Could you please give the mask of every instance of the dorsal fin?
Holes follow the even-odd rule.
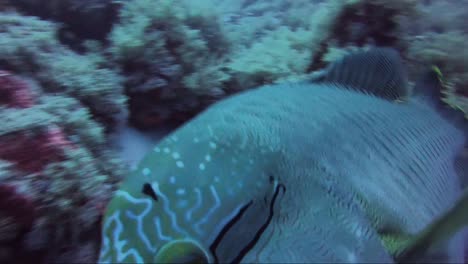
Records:
[[[394,100],[408,96],[407,79],[406,72],[402,61],[397,51],[391,48],[373,48],[366,51],[360,51],[352,53],[333,63],[319,76],[311,80],[314,82],[327,82],[340,84],[347,88],[352,89],[377,96],[385,99]]]

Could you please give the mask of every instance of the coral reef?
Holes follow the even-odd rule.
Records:
[[[126,170],[106,146],[103,129],[100,124],[92,120],[89,111],[81,102],[65,95],[51,95],[44,92],[41,86],[6,71],[0,71],[0,90],[2,100],[0,108],[0,118],[2,125],[0,132],[0,195],[2,199],[0,206],[0,230],[2,237],[0,244],[0,262],[42,263],[68,261],[73,257],[74,261],[83,263],[95,261],[99,242],[100,218],[116,184]]]
[[[115,22],[120,5],[118,1],[108,0],[50,0],[46,1],[40,0],[6,0],[9,5],[15,7],[24,14],[37,16],[46,19],[52,20],[61,23],[59,31],[59,39],[64,43],[74,48],[84,50],[83,41],[89,39],[99,40],[105,43],[107,35],[110,31],[113,24]]]
[[[62,93],[77,99],[89,108],[94,118],[109,127],[115,123],[116,115],[126,111],[126,98],[123,93],[122,80],[119,74],[107,65],[102,57],[96,53],[79,54],[72,51],[57,41],[57,28],[56,24],[31,17],[26,17],[11,13],[1,13],[0,18],[0,68],[24,75],[39,81],[45,92],[52,93]]]
[[[0,104],[9,107],[27,108],[30,107],[34,104],[35,100],[34,96],[28,84],[24,81],[14,76],[8,72],[0,70]]]
[[[110,36],[111,45],[110,52],[114,61],[119,64],[126,77],[126,92],[129,97],[130,119],[132,123],[140,127],[148,127],[161,125],[165,122],[185,121],[203,108],[208,103],[202,98],[219,94],[222,90],[223,84],[229,77],[222,68],[229,50],[229,43],[223,34],[217,13],[189,7],[191,2],[183,1],[161,1],[135,0],[125,2],[121,10],[119,23],[115,26]]]

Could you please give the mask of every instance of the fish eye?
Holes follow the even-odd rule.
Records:
[[[153,200],[158,201],[158,199],[157,195],[152,187],[149,183],[144,183],[142,189],[142,193],[151,197]]]
[[[188,240],[176,240],[170,242],[162,247],[157,254],[154,259],[154,263],[170,263],[193,264],[198,263],[205,264],[209,264],[209,259],[208,255],[204,249],[199,245],[196,242]]]

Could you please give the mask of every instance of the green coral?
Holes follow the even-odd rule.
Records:
[[[239,86],[246,88],[250,88],[256,85],[264,83],[271,83],[279,79],[294,76],[300,75],[305,73],[312,57],[312,52],[308,44],[312,37],[311,32],[300,30],[293,31],[286,27],[280,27],[270,34],[264,37],[247,49],[243,49],[234,54],[232,60],[225,66],[230,69],[233,75],[238,82]]]
[[[220,86],[227,78],[220,67],[223,63],[223,55],[229,51],[229,44],[224,38],[218,19],[217,14],[188,7],[189,3],[182,1],[163,1],[133,0],[125,3],[120,14],[120,22],[113,30],[110,37],[112,45],[110,49],[114,59],[123,64],[124,71],[134,65],[147,66],[146,76],[138,76],[139,72],[127,71],[131,76],[129,85],[131,90],[144,90],[162,87],[173,87],[182,86],[191,90],[205,92]]]
[[[0,128],[0,136],[2,136],[11,133],[22,131],[33,130],[46,127],[52,124],[57,123],[58,119],[54,116],[50,114],[45,111],[39,106],[34,107],[23,109],[0,109],[0,121],[2,125]]]
[[[122,79],[116,71],[104,65],[100,55],[94,54],[77,54],[60,43],[57,39],[58,28],[56,24],[31,17],[20,16],[13,13],[2,13],[0,17],[0,65],[17,73],[30,76],[38,81],[45,92],[56,93],[62,93],[76,98],[89,108],[95,117],[104,123],[113,122],[115,113],[120,113],[126,106],[126,98],[123,93]]]

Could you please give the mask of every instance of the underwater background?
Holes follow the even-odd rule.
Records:
[[[144,155],[165,135],[186,122],[215,102],[228,96],[266,84],[306,80],[335,60],[351,52],[375,46],[393,47],[399,52],[407,66],[409,82],[415,82],[422,67],[437,66],[443,74],[444,88],[442,93],[447,104],[468,114],[468,55],[467,0],[213,0],[0,0],[0,263],[92,263],[97,261],[101,239],[101,221],[107,204],[120,182]]]

